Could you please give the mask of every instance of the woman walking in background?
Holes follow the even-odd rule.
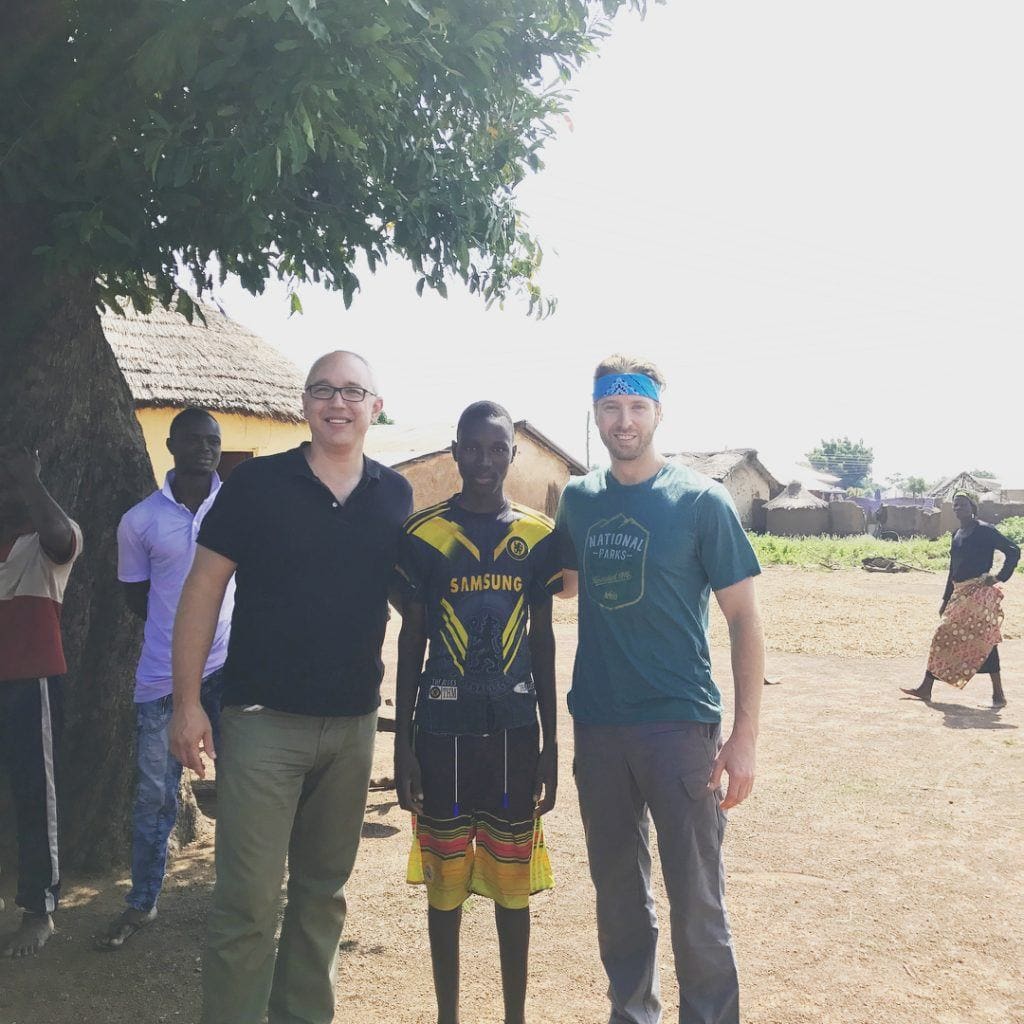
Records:
[[[1010,580],[1020,558],[1020,548],[991,525],[977,519],[977,500],[963,491],[954,496],[953,509],[961,524],[952,537],[950,571],[940,610],[942,621],[933,638],[927,671],[921,684],[915,689],[901,688],[904,693],[927,702],[931,700],[933,683],[938,678],[962,689],[975,673],[991,675],[993,708],[1000,709],[1007,704],[1002,684],[998,648],[1003,613],[1001,607],[1002,591],[993,584]],[[1001,551],[1005,557],[1000,572],[995,576],[991,573],[995,551]]]

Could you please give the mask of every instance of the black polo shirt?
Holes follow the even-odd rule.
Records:
[[[366,458],[362,479],[343,505],[313,473],[305,457],[308,442],[293,450],[242,462],[225,482],[200,529],[198,543],[237,563],[235,603],[225,673],[224,705],[261,705],[275,710],[315,716],[354,716],[368,713],[378,706],[383,666],[380,655],[387,621],[387,598],[404,522],[412,510],[412,488],[400,474]]]

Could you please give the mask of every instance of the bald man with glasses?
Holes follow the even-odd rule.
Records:
[[[326,1024],[333,1019],[337,952],[345,915],[344,887],[354,864],[363,819],[376,729],[389,582],[404,521],[412,510],[412,488],[399,474],[363,456],[363,439],[384,406],[370,365],[354,352],[332,352],[318,359],[310,370],[301,401],[312,439],[289,452],[247,461],[233,471],[204,520],[192,569],[181,598],[173,636],[174,716],[171,725],[172,750],[183,764],[204,775],[200,750],[217,759],[216,879],[203,970],[203,1024]],[[223,591],[235,573],[236,601],[224,678],[220,749],[214,750],[210,726],[199,700],[201,677]],[[276,958],[274,939],[286,857],[289,871],[286,908]]]

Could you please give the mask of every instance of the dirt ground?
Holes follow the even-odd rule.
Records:
[[[934,706],[901,699],[896,686],[919,681],[944,581],[936,575],[877,576],[851,570],[832,573],[771,569],[763,577],[761,592],[769,644],[769,673],[783,684],[765,689],[757,789],[749,802],[732,813],[726,844],[730,911],[741,972],[743,1017],[748,1024],[1020,1024],[1024,1019],[1024,979],[1020,954],[1024,915],[1024,643],[1024,591],[1019,577],[1008,588],[1003,666],[1010,706],[1000,714],[987,708],[988,679],[980,676],[961,692],[939,683]],[[56,935],[43,956],[31,962],[0,963],[0,1024],[187,1024],[197,1018],[201,941],[212,878],[210,842],[181,854],[172,865],[157,924],[116,955],[94,952],[89,939],[118,908],[129,883],[124,873],[95,879],[69,878]],[[434,1019],[423,892],[403,884],[410,829],[391,791],[371,792],[357,869],[348,888],[349,916],[342,945],[336,1022],[431,1023]],[[558,805],[545,826],[559,885],[534,901],[529,1020],[599,1024],[607,1019],[605,984],[597,955],[592,892],[571,775],[572,733],[567,713],[560,722],[562,788]],[[463,1018],[475,1024],[501,1021],[497,956],[490,906],[476,898],[467,905],[463,944]],[[568,687],[575,644],[570,611],[562,607],[558,622],[560,689]],[[711,627],[716,674],[731,704],[729,662],[722,622]],[[675,1019],[677,999],[665,923],[661,970],[667,1022]],[[390,774],[391,740],[381,735],[374,775]],[[0,917],[0,931],[15,923],[10,877],[0,880],[9,907]],[[385,690],[393,683],[393,636]],[[659,878],[658,900],[664,921],[666,905]]]

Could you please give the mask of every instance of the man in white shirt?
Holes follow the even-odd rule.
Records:
[[[165,874],[168,840],[176,818],[182,766],[169,749],[168,728],[172,712],[171,636],[181,590],[192,564],[200,527],[222,484],[216,472],[221,452],[220,429],[215,419],[205,410],[188,407],[173,419],[166,444],[174,459],[174,469],[168,472],[163,487],[127,511],[118,528],[118,574],[130,609],[145,621],[144,642],[136,676],[135,699],[137,714],[138,779],[133,813],[132,886],[126,898],[128,907],[112,921],[98,942],[101,949],[118,950],[135,932],[156,919],[158,899]],[[234,579],[229,582],[219,613],[213,644],[204,668],[201,699],[216,732],[219,725],[221,670],[226,659],[234,594]]]

